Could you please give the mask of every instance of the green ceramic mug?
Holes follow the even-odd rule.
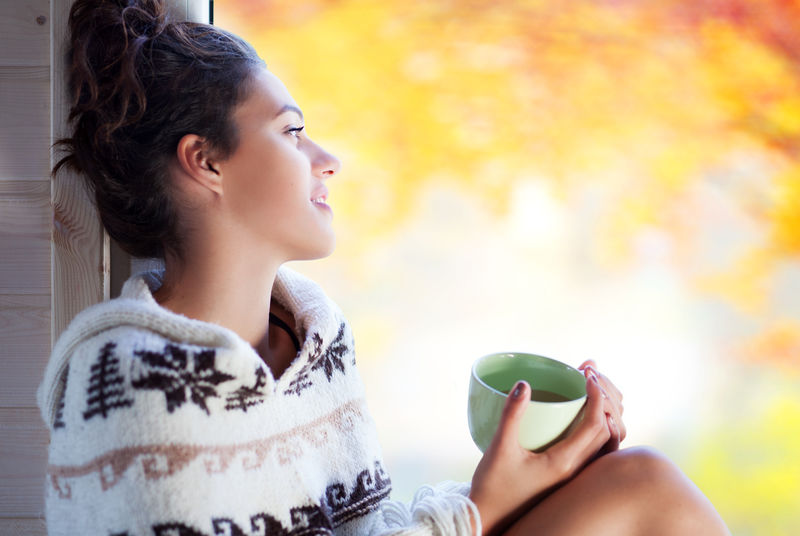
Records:
[[[523,416],[519,432],[519,442],[524,448],[534,451],[542,451],[565,436],[580,421],[579,414],[586,400],[585,379],[581,372],[561,362],[542,356],[524,353],[508,352],[487,355],[477,360],[472,368],[469,390],[468,417],[470,432],[474,441],[482,452],[487,449],[497,429],[508,393],[518,380],[526,380],[532,389],[532,398]]]

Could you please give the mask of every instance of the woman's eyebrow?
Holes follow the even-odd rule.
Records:
[[[297,114],[302,120],[304,117],[302,111],[297,107],[293,105],[289,105],[287,104],[282,107],[275,115],[276,118],[282,114],[286,112],[293,112]]]

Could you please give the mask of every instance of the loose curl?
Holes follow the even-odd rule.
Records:
[[[68,81],[72,100],[69,119],[73,126],[72,136],[55,143],[67,153],[52,168],[53,177],[64,166],[84,175],[93,194],[102,223],[109,234],[127,252],[136,257],[164,257],[168,252],[181,258],[181,232],[176,204],[171,193],[168,168],[175,155],[179,140],[188,133],[203,137],[217,157],[225,160],[238,146],[238,134],[232,118],[233,107],[247,96],[251,71],[264,64],[252,47],[239,37],[207,24],[171,21],[163,0],[77,0],[72,6],[69,17]]]

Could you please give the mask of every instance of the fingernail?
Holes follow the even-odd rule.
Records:
[[[596,383],[598,383],[598,379],[595,373],[592,368],[587,368],[587,371],[590,379],[594,381]]]
[[[520,380],[515,386],[515,387],[512,393],[512,398],[518,398],[521,396],[523,389],[523,384]]]

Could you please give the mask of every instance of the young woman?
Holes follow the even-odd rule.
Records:
[[[244,40],[211,26],[170,20],[160,0],[76,0],[69,16],[73,136],[63,142],[67,153],[53,171],[65,165],[83,174],[94,193],[99,214],[110,236],[134,256],[165,258],[165,271],[135,275],[125,285],[120,297],[80,313],[56,344],[38,395],[43,416],[52,431],[45,498],[49,534],[155,535],[321,535],[614,534],[727,534],[727,529],[706,498],[672,463],[650,449],[617,450],[625,434],[620,393],[592,362],[584,363],[588,396],[582,423],[570,436],[539,455],[523,450],[516,441],[518,422],[530,393],[528,384],[518,383],[508,401],[500,428],[476,470],[471,485],[450,483],[421,489],[410,506],[390,501],[390,486],[355,364],[352,335],[342,313],[314,283],[281,266],[287,261],[325,257],[334,247],[327,183],[340,170],[340,162],[308,137],[302,112],[284,86]]]

